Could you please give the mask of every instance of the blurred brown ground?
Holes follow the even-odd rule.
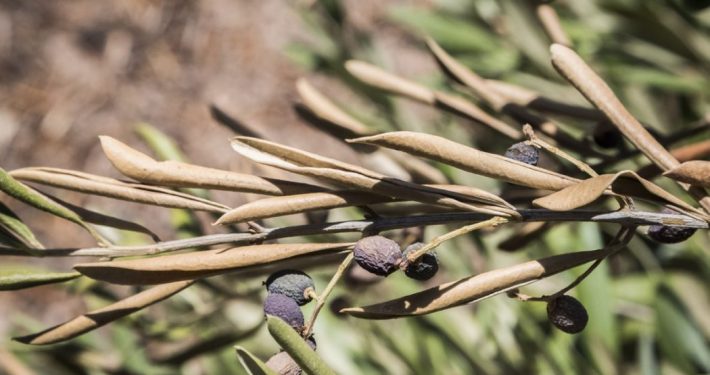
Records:
[[[282,50],[293,40],[308,41],[309,35],[292,2],[280,0],[130,1],[0,1],[0,166],[7,170],[31,166],[46,166],[75,169],[114,177],[120,177],[103,156],[97,140],[97,135],[110,135],[144,151],[149,152],[134,132],[135,123],[148,122],[173,137],[192,162],[212,167],[276,176],[276,171],[260,169],[235,155],[227,141],[233,133],[212,120],[208,105],[215,103],[242,121],[258,126],[259,131],[272,140],[355,163],[355,156],[344,151],[339,142],[304,124],[290,109],[296,99],[294,81],[306,73],[287,59]],[[24,312],[45,323],[56,323],[83,311],[82,302],[68,298],[61,288],[41,287],[26,292],[0,293],[0,317]],[[397,31],[376,22],[386,8],[374,0],[358,1],[346,1],[350,22],[365,30],[379,28],[382,46],[396,56],[404,73],[422,71],[422,64],[414,62],[420,53],[407,45]],[[2,200],[18,213],[48,247],[77,247],[93,245],[91,238],[74,225],[12,201],[3,196]],[[168,210],[59,191],[59,196],[73,203],[146,224],[164,238],[171,238]],[[34,261],[56,270],[68,270],[76,260],[43,259]],[[249,198],[241,194],[218,193],[214,198],[232,207]],[[0,322],[0,335],[6,336],[10,318]],[[349,95],[345,89],[329,86],[327,92]],[[320,87],[333,83],[323,78],[314,78]],[[431,68],[433,63],[425,57],[423,70]]]

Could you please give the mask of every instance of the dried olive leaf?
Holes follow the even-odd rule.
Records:
[[[0,168],[0,190],[14,198],[36,208],[75,223],[81,226],[95,238],[101,245],[110,243],[105,239],[93,228],[81,219],[79,215],[72,211],[60,205],[13,178],[10,174],[5,171],[4,169]]]
[[[240,362],[243,368],[251,375],[278,375],[278,374],[266,366],[264,362],[241,346],[236,346],[235,349]]]
[[[391,200],[380,195],[367,193],[358,191],[335,191],[333,192],[311,193],[287,196],[267,198],[251,202],[235,208],[224,214],[214,223],[217,225],[228,224],[305,212],[315,210],[352,206],[365,205]]]
[[[319,191],[324,189],[316,186],[294,182],[267,178],[204,167],[176,161],[157,161],[117,140],[107,136],[100,136],[101,145],[106,156],[116,169],[126,176],[144,183],[175,187],[201,188],[255,193],[269,195],[285,195]]]
[[[30,249],[43,249],[44,247],[42,243],[37,239],[31,229],[24,224],[17,215],[14,214],[7,206],[0,202],[0,230],[4,230],[6,232],[24,246]]]
[[[316,353],[296,331],[287,323],[275,316],[267,316],[267,327],[270,334],[275,340],[294,360],[307,374],[318,375],[335,375],[334,371],[330,369]]]
[[[490,127],[504,135],[512,139],[522,139],[523,133],[519,130],[514,128],[510,125],[490,115],[474,104],[464,98],[437,91],[438,92],[434,92],[437,106],[441,107],[445,109]]]
[[[327,98],[319,92],[304,79],[297,80],[297,90],[305,104],[315,115],[325,120],[330,124],[340,127],[341,132],[345,131],[352,136],[365,136],[373,133],[369,127],[343,111],[339,108]],[[389,150],[385,150],[384,154],[402,167],[410,174],[420,178],[427,182],[441,184],[446,183],[447,179],[442,172],[421,160],[402,153]]]
[[[234,270],[283,260],[309,254],[333,252],[345,249],[352,245],[351,243],[308,243],[304,244],[273,244],[246,246],[227,249],[193,252],[142,259],[120,260],[108,262],[86,263],[74,265],[76,270],[87,276],[98,280],[127,285],[141,285],[154,284],[212,276]]]
[[[350,142],[367,143],[395,149],[442,162],[467,171],[513,183],[534,188],[557,191],[580,181],[571,177],[503,157],[503,156],[488,153],[457,143],[441,137],[423,133],[404,131],[398,131],[350,140]]]
[[[400,165],[412,176],[414,180],[434,184],[445,184],[448,182],[448,178],[437,168],[420,159],[404,153],[395,150],[383,149],[384,154],[389,157]]]
[[[675,167],[679,164],[670,154],[626,109],[606,83],[571,49],[559,44],[551,44],[550,51],[553,65],[563,77],[569,81],[593,104],[602,111],[617,128],[642,152],[649,158],[665,170]]]
[[[487,82],[469,69],[460,63],[451,56],[443,49],[431,38],[427,38],[427,45],[444,72],[450,77],[472,89],[478,95],[488,103],[495,111],[500,112],[506,104],[505,99],[497,92],[489,87]],[[518,138],[523,135],[521,133]]]
[[[189,280],[161,285],[151,288],[116,302],[103,308],[86,313],[71,320],[40,332],[26,336],[13,338],[15,340],[26,344],[39,345],[44,345],[56,343],[68,340],[102,326],[167,298],[190,286],[194,281]]]
[[[358,79],[374,87],[424,103],[433,105],[437,102],[433,91],[421,85],[389,73],[378,67],[365,62],[353,60],[350,60],[345,63],[345,67],[348,72]]]
[[[550,49],[553,65],[561,75],[571,83],[593,104],[602,111],[627,139],[633,143],[643,154],[657,165],[663,171],[671,170],[679,165],[679,161],[645,129],[642,125],[624,106],[611,89],[584,61],[576,52],[565,46],[553,43]],[[679,184],[694,197],[706,211],[710,212],[710,196],[702,189],[683,183]]]
[[[81,274],[77,272],[62,273],[48,272],[18,272],[20,273],[0,274],[0,291],[15,290],[23,289],[43,285],[68,281],[81,276]]]
[[[344,112],[326,97],[319,92],[306,80],[302,78],[297,81],[296,86],[297,91],[306,106],[318,116],[336,125],[341,127],[349,133],[360,135],[366,135],[372,133],[371,129],[366,125]]]
[[[10,174],[16,179],[80,192],[139,203],[176,208],[182,208],[222,213],[227,211],[229,207],[201,198],[171,190],[151,186],[127,183],[121,181],[76,171],[53,168],[37,167],[39,168],[24,168],[11,171]]]
[[[491,271],[447,283],[416,293],[370,306],[345,308],[339,311],[361,318],[370,319],[387,319],[417,315],[423,315],[469,303],[477,302],[481,300],[506,291],[535,281],[600,258],[607,254],[606,249],[571,253],[553,256]]]
[[[470,102],[463,98],[430,89],[416,83],[391,74],[373,65],[360,61],[351,60],[345,63],[346,69],[354,76],[360,80],[374,87],[424,103],[439,107],[490,127],[513,139],[518,139],[522,137],[522,133],[518,130],[503,122],[491,116]]]
[[[85,221],[93,224],[115,228],[123,230],[132,231],[145,234],[151,237],[154,241],[159,242],[161,238],[149,229],[135,222],[125,220],[115,217],[90,210],[80,206],[77,206],[58,198],[55,196],[42,192],[42,193],[59,204],[75,212]]]
[[[710,140],[706,140],[695,143],[686,145],[670,150],[671,154],[681,163],[695,160],[704,159],[710,156]],[[654,164],[649,164],[637,170],[637,173],[644,178],[650,179],[661,173],[660,169]]]
[[[693,160],[685,162],[674,168],[664,173],[664,176],[683,182],[699,186],[710,187],[710,162],[708,161]]]
[[[279,216],[301,213],[309,211],[351,206],[367,205],[395,201],[385,196],[358,191],[335,191],[331,192],[311,193],[287,196],[267,198],[251,202],[235,208],[226,213],[215,222],[216,225],[228,224]],[[489,209],[494,210],[505,206],[515,211],[514,207],[495,195],[475,188],[457,185],[426,185],[455,193],[460,200],[470,199],[477,202],[486,201],[492,205]]]
[[[262,140],[248,137],[234,137],[231,142],[233,149],[238,153],[256,162],[286,170],[292,172],[327,180],[334,183],[382,195],[387,197],[428,203],[439,204],[463,210],[509,216],[510,212],[501,212],[462,202],[451,197],[451,193],[430,187],[411,183],[382,175],[364,168],[293,148]]]
[[[708,217],[703,212],[693,207],[649,181],[642,178],[632,171],[621,171],[614,174],[606,174],[588,179],[559,191],[533,201],[535,205],[554,211],[569,211],[591,203],[599,198],[610,188],[615,193],[622,195],[627,195],[653,201],[659,201],[663,203],[668,203],[705,218]]]

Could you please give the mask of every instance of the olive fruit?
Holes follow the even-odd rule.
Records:
[[[360,266],[371,273],[382,276],[386,276],[395,271],[402,259],[402,253],[398,244],[394,241],[379,235],[365,237],[356,242],[353,251],[355,261]]]
[[[407,264],[407,266],[404,271],[407,277],[417,280],[427,280],[433,277],[437,272],[439,268],[438,262],[438,258],[435,252],[430,251],[418,258],[415,262]],[[425,244],[418,242],[408,246],[402,255],[405,257],[409,254],[422,248]]]
[[[265,283],[268,292],[272,293],[285,295],[291,298],[297,302],[299,306],[306,305],[311,299],[306,293],[308,289],[315,290],[315,287],[312,279],[306,273],[296,270],[282,270],[270,275],[267,279]]]
[[[582,303],[573,297],[566,295],[562,295],[548,302],[547,307],[547,311],[548,319],[554,326],[567,333],[573,334],[581,332],[585,328],[588,321],[588,314]]]
[[[531,145],[526,142],[520,142],[514,144],[507,149],[504,155],[505,157],[525,163],[531,165],[537,165],[539,160],[539,150],[535,147]]]
[[[283,320],[299,332],[304,327],[304,316],[295,300],[283,294],[269,293],[264,302],[264,310],[265,314],[275,316]]]

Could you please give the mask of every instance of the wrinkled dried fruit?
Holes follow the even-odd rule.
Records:
[[[696,228],[688,228],[672,226],[658,225],[653,225],[649,227],[647,234],[657,242],[669,244],[677,243],[685,241],[691,237],[696,232]]]
[[[298,365],[290,356],[287,352],[280,352],[267,359],[269,360],[265,363],[267,367],[275,372],[280,375],[302,375],[302,370]]]
[[[264,312],[268,315],[279,317],[299,332],[304,327],[304,317],[296,301],[288,296],[282,294],[270,293],[265,300],[264,305]]]
[[[405,270],[406,276],[416,280],[427,280],[433,277],[437,272],[439,268],[437,255],[434,251],[430,251],[418,258],[414,263],[408,264]],[[403,256],[405,257],[410,253],[420,249],[425,245],[419,242],[409,245],[404,251]]]
[[[688,228],[672,226],[658,225],[653,225],[649,227],[647,232],[648,236],[658,242],[663,243],[670,244],[682,242],[688,239],[696,232],[696,228]],[[664,208],[661,212],[665,214],[679,214],[675,211],[667,208]]]
[[[310,288],[315,291],[315,287],[312,279],[306,274],[297,270],[281,270],[269,276],[265,284],[269,293],[282,294],[287,296],[295,300],[301,306],[309,302],[312,299],[306,295],[306,290]]]
[[[504,155],[505,157],[525,163],[531,165],[537,165],[539,160],[539,150],[535,147],[525,142],[520,142],[514,144],[507,149]]]
[[[555,326],[564,332],[572,334],[579,333],[585,328],[588,321],[588,314],[581,302],[571,296],[563,295],[548,302],[547,307],[548,320]]]
[[[386,276],[395,271],[401,260],[402,254],[400,247],[396,242],[382,236],[377,235],[361,238],[355,245],[353,251],[355,261],[364,269],[374,274],[382,276]]]

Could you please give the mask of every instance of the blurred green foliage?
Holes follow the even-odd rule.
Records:
[[[670,374],[710,373],[710,240],[705,230],[680,245],[660,245],[638,235],[625,252],[604,263],[573,292],[589,310],[590,322],[583,334],[571,336],[553,329],[547,321],[544,304],[519,302],[502,296],[426,316],[390,321],[371,321],[340,317],[325,310],[315,327],[319,355],[339,374]],[[710,113],[710,8],[703,1],[571,0],[553,3],[577,51],[604,77],[630,110],[649,126],[665,135],[683,130]],[[244,373],[232,346],[237,344],[264,361],[279,349],[263,326],[261,280],[225,276],[206,280],[163,303],[66,344],[37,349],[14,344],[6,346],[25,363],[59,374],[148,374],[195,373]],[[509,0],[438,0],[426,5],[381,2],[383,31],[412,40],[408,48],[421,49],[421,59],[428,59],[422,37],[431,36],[456,58],[481,75],[529,87],[559,100],[585,103],[555,72],[548,60],[549,41],[532,14],[529,2]],[[394,52],[382,47],[379,35],[350,23],[348,11],[358,11],[335,0],[321,0],[299,9],[312,37],[308,42],[295,42],[284,52],[307,70],[335,78],[361,99],[353,103],[345,97],[332,99],[364,122],[380,130],[414,129],[440,135],[486,150],[501,150],[508,146],[501,137],[444,114],[425,122],[409,113],[410,104],[383,94],[356,81],[343,68],[344,61],[356,57],[394,71]],[[499,251],[497,245],[516,231],[512,228],[455,238],[438,249],[443,271],[428,286],[546,255],[599,248],[613,235],[611,226],[589,223],[559,223],[537,240],[513,253]],[[369,304],[421,290],[424,286],[396,272],[384,282],[366,286],[338,285],[332,296],[346,298],[349,305]],[[114,289],[83,279],[66,283],[68,292],[86,294],[88,306],[100,306],[120,298]],[[160,158],[184,158],[174,145],[145,125],[139,131]],[[525,289],[529,295],[551,293],[573,280],[582,270],[560,274]],[[442,165],[442,170],[456,183],[500,190],[503,186]],[[182,237],[202,234],[189,212],[175,210],[174,224]],[[408,77],[429,86],[449,89],[441,72],[432,69],[430,76]],[[586,137],[594,122],[565,119],[569,132]],[[12,316],[18,333],[42,328],[40,324],[25,316]],[[334,270],[324,268],[311,273],[322,290]],[[633,157],[616,166],[634,169],[645,164],[643,157]],[[423,234],[427,240],[454,228],[431,227]],[[336,210],[335,216],[356,217],[356,210]],[[314,307],[304,306],[306,317]],[[703,133],[691,141],[709,137]]]

